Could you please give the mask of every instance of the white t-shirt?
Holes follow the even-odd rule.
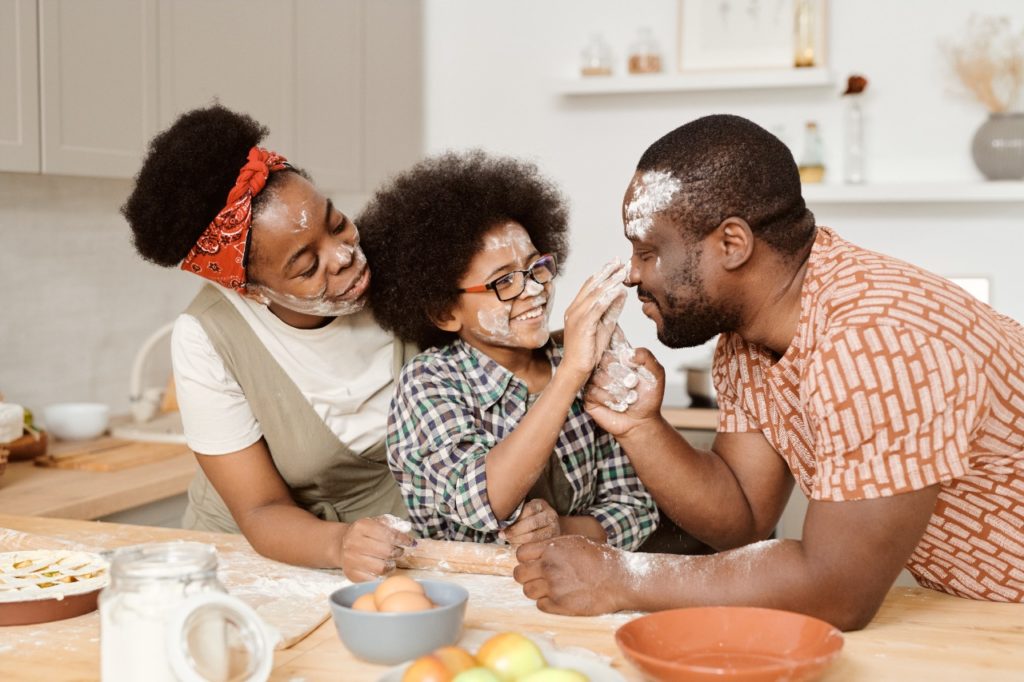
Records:
[[[272,356],[296,385],[331,431],[353,451],[359,452],[381,440],[385,435],[388,409],[393,387],[394,338],[377,325],[368,311],[338,317],[325,327],[311,330],[297,329],[284,323],[265,307],[234,292],[224,291],[226,296],[238,310]],[[178,402],[188,446],[199,454],[214,455],[232,453],[251,445],[262,437],[262,431],[238,383],[226,368],[198,320],[190,315],[182,313],[176,320],[172,335],[171,350]]]

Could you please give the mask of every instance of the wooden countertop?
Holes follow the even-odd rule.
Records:
[[[839,659],[821,678],[827,682],[906,680],[1020,680],[1024,662],[1024,605],[969,601],[917,587],[892,589],[875,619],[866,630],[845,634],[845,646]],[[617,614],[593,618],[552,616],[540,612],[520,594],[511,578],[446,574],[444,579],[463,584],[477,597],[471,597],[465,623],[467,631],[525,630],[549,639],[558,647],[582,647],[607,657],[628,681],[641,681],[639,673],[623,660],[614,643],[614,630],[635,615]],[[358,661],[343,647],[330,619],[291,649],[277,652],[271,680],[371,682],[377,680],[387,668]],[[66,520],[0,515],[1,527],[110,547],[138,542],[195,539],[239,550],[239,536]],[[99,678],[99,631],[81,634],[90,645],[71,651],[56,640],[37,647],[23,647],[0,656],[0,680],[68,680]],[[0,651],[5,632],[13,634],[19,628],[0,628]],[[427,575],[413,570],[410,575]]]
[[[94,472],[37,467],[30,461],[9,463],[6,471],[0,478],[0,514],[10,514],[91,520],[184,493],[194,474],[196,466],[194,454],[183,444],[180,456],[161,461],[112,472]],[[662,410],[669,423],[677,429],[715,430],[717,426],[717,410],[667,407]],[[57,443],[50,449],[59,452],[61,448],[75,445]]]
[[[195,457],[186,445],[181,445],[181,454],[164,460],[109,472],[96,472],[33,466],[31,461],[11,462],[0,479],[0,514],[10,514],[91,520],[177,495],[185,491],[197,467]],[[51,450],[57,452],[74,444],[55,443]]]

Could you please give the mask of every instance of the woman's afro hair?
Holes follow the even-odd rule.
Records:
[[[170,127],[153,138],[132,192],[121,210],[132,230],[135,248],[145,259],[163,266],[175,266],[184,258],[202,233],[224,205],[251,148],[259,144],[268,135],[268,130],[250,117],[217,105],[189,111],[178,118]],[[270,193],[263,191],[254,202],[254,212],[258,205],[258,199]],[[268,188],[277,174],[272,173]]]
[[[490,156],[478,149],[464,153],[448,153],[424,160],[380,188],[356,221],[371,270],[370,303],[379,325],[424,348],[446,345],[458,336],[438,328],[433,320],[442,319],[454,306],[459,298],[458,286],[482,245],[484,235],[493,227],[508,220],[522,224],[540,253],[553,253],[562,265],[567,253],[568,213],[565,200],[553,183],[542,176],[535,165],[512,158]]]

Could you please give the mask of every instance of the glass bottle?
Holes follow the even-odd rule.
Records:
[[[844,181],[851,184],[860,184],[865,182],[864,161],[864,115],[861,103],[862,95],[858,94],[849,94],[844,96],[846,108],[845,114]]]
[[[640,74],[659,73],[662,69],[662,60],[659,47],[650,28],[644,27],[638,30],[637,37],[630,47],[628,61],[628,73],[633,74]]]
[[[798,166],[801,183],[806,184],[819,183],[823,181],[825,172],[823,144],[822,138],[816,122],[808,121],[805,126],[804,141],[801,160]]]
[[[581,76],[608,76],[612,74],[612,57],[611,50],[600,34],[592,34],[589,41],[581,53]]]
[[[176,682],[183,679],[266,680],[272,663],[273,636],[252,609],[236,598],[229,596],[217,577],[217,555],[214,547],[193,541],[139,545],[116,550],[112,556],[109,585],[99,595],[101,628],[101,677],[104,682]]]
[[[812,67],[816,65],[816,49],[814,36],[815,30],[815,16],[813,0],[797,0],[795,19],[795,45],[794,66],[799,67]]]

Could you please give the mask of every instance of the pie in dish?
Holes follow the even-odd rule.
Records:
[[[109,579],[108,562],[98,554],[80,551],[60,550],[25,550],[0,553],[0,603],[19,602],[49,599],[61,600],[67,597],[96,591],[106,586]]]

